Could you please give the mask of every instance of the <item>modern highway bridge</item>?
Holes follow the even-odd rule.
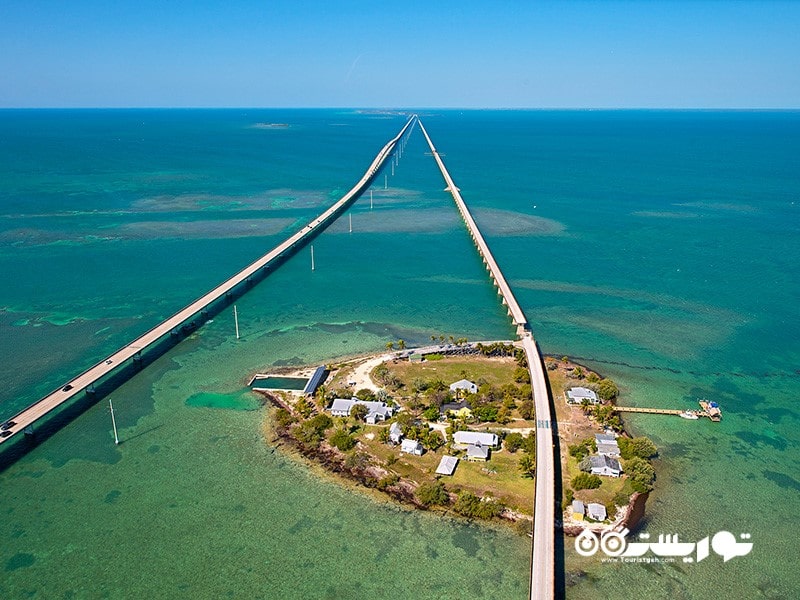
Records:
[[[543,362],[533,337],[526,317],[490,250],[461,195],[422,123],[417,120],[446,183],[446,191],[451,193],[480,255],[503,302],[522,342],[530,372],[536,419],[536,474],[530,598],[534,600],[553,599],[555,591],[555,483],[554,440],[549,397]]]
[[[0,437],[0,445],[77,396],[93,389],[94,384],[131,360],[139,360],[144,352],[170,335],[178,334],[182,326],[207,310],[210,305],[233,291],[240,284],[248,282],[262,270],[266,270],[304,245],[308,240],[331,224],[366,189],[388,159],[392,157],[398,143],[414,124],[417,115],[412,115],[398,134],[383,146],[359,181],[341,199],[294,234],[266,254],[175,314],[123,347],[4,422],[2,433],[7,435]]]

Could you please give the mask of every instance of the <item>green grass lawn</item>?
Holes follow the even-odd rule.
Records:
[[[513,383],[513,373],[517,366],[515,360],[510,357],[500,357],[492,358],[474,355],[467,357],[445,357],[439,360],[416,363],[405,362],[387,363],[388,368],[405,384],[406,389],[410,389],[412,380],[419,378],[429,382],[440,378],[447,386],[456,381],[465,378],[473,382],[482,379],[493,385],[501,386],[508,383]]]

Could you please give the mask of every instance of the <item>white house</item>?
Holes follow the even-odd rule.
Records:
[[[401,453],[413,454],[418,456],[422,455],[424,450],[422,444],[415,440],[407,439],[403,439],[401,445]]]
[[[599,400],[596,393],[590,389],[582,387],[574,387],[566,391],[567,403],[572,404],[581,404],[584,399],[588,400],[590,404],[599,404]]]
[[[493,448],[497,447],[499,440],[497,434],[486,432],[458,431],[453,434],[454,445],[464,450],[469,445],[478,445]]]
[[[352,407],[358,404],[366,406],[368,410],[365,420],[368,424],[373,424],[384,421],[392,416],[394,410],[383,402],[371,401],[363,401],[355,398],[349,399],[336,398],[333,402],[329,410],[333,416],[337,416],[344,417],[349,416]]]
[[[474,383],[465,379],[463,379],[453,383],[449,386],[450,391],[457,395],[462,390],[467,393],[471,394],[475,394],[478,390],[478,386]]]
[[[447,455],[444,455],[441,460],[436,470],[436,474],[445,475],[452,475],[457,465],[459,458]]]
[[[618,460],[605,455],[593,455],[589,457],[591,465],[591,473],[595,475],[619,477],[622,472],[622,469]]]
[[[391,424],[389,431],[389,439],[391,443],[395,444],[399,444],[403,436],[402,430],[399,423],[395,422]]]
[[[604,521],[607,517],[607,513],[606,508],[603,504],[595,503],[589,503],[587,507],[588,516],[593,519],[597,521]]]

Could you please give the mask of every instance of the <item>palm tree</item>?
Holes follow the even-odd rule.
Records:
[[[437,336],[435,335],[431,335],[430,337],[432,342],[435,342],[437,338]]]
[[[317,390],[315,395],[318,406],[323,409],[325,408],[327,396],[327,387],[322,383]]]
[[[386,345],[387,350],[391,350],[390,351],[394,349],[394,342],[390,341],[391,342],[387,342]]]
[[[398,348],[401,350],[405,349],[406,345],[404,340],[400,339],[397,343]]]
[[[445,340],[446,339],[444,335],[439,335],[439,340],[440,342],[444,342]]]

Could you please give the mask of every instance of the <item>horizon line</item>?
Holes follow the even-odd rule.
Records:
[[[653,111],[739,111],[784,112],[800,111],[800,107],[770,107],[746,106],[724,107],[619,107],[586,106],[564,107],[470,107],[448,106],[407,107],[395,106],[233,106],[163,106],[153,105],[136,106],[12,106],[0,107],[0,111],[13,110],[199,110],[339,110],[384,111],[454,110],[465,111]]]

